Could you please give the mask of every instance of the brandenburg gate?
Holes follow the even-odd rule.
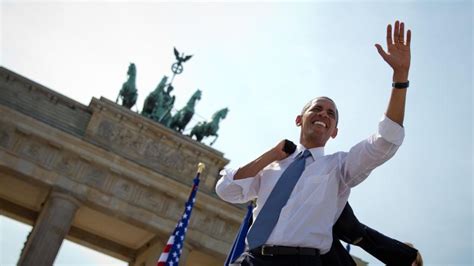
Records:
[[[228,162],[221,152],[193,140],[104,98],[99,99],[93,98],[88,107],[0,66],[0,192],[1,214],[33,226],[20,255],[18,265],[52,265],[63,240],[67,239],[127,262],[132,266],[148,266],[154,265],[181,214],[192,184],[198,162],[203,162],[207,166],[201,177],[201,183],[187,234],[180,265],[207,266],[222,265],[244,214],[244,209],[233,206],[218,199],[214,191],[219,172]]]

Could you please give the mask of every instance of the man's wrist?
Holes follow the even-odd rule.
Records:
[[[408,82],[408,71],[394,71],[393,76],[392,82],[393,81],[395,83],[403,83]]]

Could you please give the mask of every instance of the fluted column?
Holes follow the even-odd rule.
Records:
[[[21,254],[18,265],[23,266],[35,266],[52,265],[56,257],[63,240],[66,236],[70,228],[76,212],[80,205],[79,201],[69,195],[57,192],[52,192],[49,197],[38,218],[26,242]]]

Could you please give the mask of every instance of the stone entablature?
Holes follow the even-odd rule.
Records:
[[[9,107],[28,116],[32,117],[49,125],[77,136],[83,136],[87,125],[91,116],[91,111],[85,106],[80,103],[68,98],[63,95],[2,67],[0,67],[0,105],[4,105]]]
[[[164,126],[116,104],[104,98],[98,99],[93,98],[88,108],[77,102],[4,68],[0,66],[0,103],[24,114],[61,130],[81,137],[85,140],[163,174],[186,184],[190,184],[195,174],[197,162],[202,162],[206,164],[206,169],[202,174],[202,191],[214,196],[214,187],[219,172],[229,161],[223,157],[222,153]]]
[[[104,98],[92,100],[90,106],[92,116],[86,130],[84,139],[89,142],[94,143],[126,158],[186,184],[191,184],[196,172],[196,166],[200,161],[207,165],[201,176],[201,191],[214,195],[214,188],[220,170],[227,164],[228,160],[223,158],[223,154],[173,130],[162,126],[151,120],[143,117]]]

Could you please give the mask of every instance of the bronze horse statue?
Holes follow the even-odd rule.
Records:
[[[138,97],[136,86],[136,68],[134,63],[130,63],[127,73],[129,77],[127,81],[123,84],[118,96],[116,100],[116,104],[121,97],[122,101],[122,106],[127,107],[125,108],[131,109],[132,106],[134,106],[137,100],[137,95]]]
[[[198,89],[191,97],[188,101],[185,107],[178,111],[172,118],[169,127],[180,132],[184,132],[183,131],[186,126],[190,121],[194,114],[194,110],[196,102],[201,99],[201,94],[202,94],[201,90]]]
[[[194,126],[189,136],[191,137],[195,136],[197,141],[199,142],[205,137],[211,136],[215,136],[215,138],[210,144],[210,146],[214,144],[218,137],[218,136],[217,132],[219,128],[219,124],[220,120],[225,118],[229,110],[228,108],[225,108],[220,110],[213,114],[211,121],[207,122],[200,122]]]

